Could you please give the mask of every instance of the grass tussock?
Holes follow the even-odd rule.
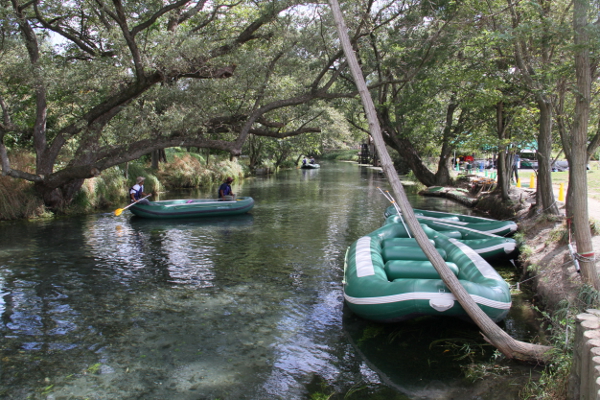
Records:
[[[224,181],[226,177],[231,177],[235,179],[243,177],[245,174],[243,166],[237,162],[227,160],[218,162],[214,164],[205,165],[202,158],[196,154],[190,153],[188,154],[181,154],[173,156],[173,161],[163,166],[161,172],[157,175],[163,185],[167,188],[194,188],[204,186],[208,186],[217,182]]]
[[[32,182],[0,175],[0,220],[29,219],[47,215],[48,213],[43,204],[42,200],[36,196]],[[14,152],[9,155],[11,165],[13,168],[28,172],[33,174],[35,167],[35,158],[31,155],[25,152]]]
[[[86,179],[70,206],[67,212],[69,214],[77,214],[91,212],[97,209],[101,209],[124,201],[127,196],[127,183],[122,170],[117,167],[112,167],[102,172],[100,176],[94,178]]]

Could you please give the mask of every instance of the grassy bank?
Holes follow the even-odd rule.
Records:
[[[134,185],[137,176],[145,176],[145,192],[155,194],[173,189],[205,187],[222,182],[228,176],[239,179],[247,175],[247,167],[236,161],[230,161],[224,156],[210,155],[207,161],[207,155],[192,153],[174,147],[166,152],[167,161],[159,164],[159,169],[152,169],[148,157],[104,170],[100,176],[85,180],[69,207],[61,212],[69,215],[84,214],[127,203],[129,188]],[[31,182],[0,175],[0,220],[30,219],[50,216],[54,215],[45,208],[41,199],[36,195]],[[10,155],[13,168],[33,173],[35,160],[32,154],[21,152]]]
[[[520,260],[523,270],[522,280],[533,283],[532,291],[535,303],[539,305],[534,307],[540,314],[550,344],[554,347],[552,362],[545,366],[544,372],[539,380],[532,380],[522,392],[523,399],[537,399],[560,400],[569,398],[568,387],[573,357],[573,336],[576,316],[588,309],[600,307],[600,294],[591,287],[583,283],[572,262],[568,248],[569,237],[565,221],[561,218],[550,217],[541,215],[536,219],[529,219],[519,223],[519,232],[516,237],[520,244],[521,253]]]

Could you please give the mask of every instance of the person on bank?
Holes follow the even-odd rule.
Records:
[[[227,177],[224,183],[219,187],[218,196],[219,200],[233,200],[235,195],[232,191],[231,184],[232,183],[234,179],[230,177]]]
[[[512,171],[513,169],[515,183],[518,183],[519,180],[518,171],[520,167],[520,156],[519,154],[515,154],[515,155],[513,159]]]
[[[141,176],[136,178],[136,184],[130,188],[130,199],[131,203],[137,203],[141,205],[150,205],[150,201],[147,199],[143,199],[143,197],[150,196],[152,195],[144,192],[144,184],[145,178]]]

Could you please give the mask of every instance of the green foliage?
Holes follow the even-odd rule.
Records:
[[[163,166],[161,175],[161,179],[167,188],[193,188],[212,183],[216,178],[216,174],[201,163],[201,158],[188,153],[179,153],[172,155],[172,161]]]
[[[127,196],[128,191],[126,185],[126,180],[121,169],[117,167],[113,167],[106,170],[98,177],[85,180],[81,188],[74,198],[70,206],[66,212],[70,214],[88,213],[99,208],[103,208],[112,205],[121,203]]]
[[[331,150],[325,152],[319,157],[324,160],[343,161],[358,161],[358,150],[354,149],[346,149],[342,150]]]
[[[566,399],[568,395],[568,384],[573,358],[573,337],[575,330],[576,316],[587,309],[600,307],[600,293],[591,286],[583,285],[580,289],[574,303],[564,300],[559,303],[556,310],[552,313],[535,308],[543,316],[543,321],[553,346],[551,361],[546,367],[539,381],[530,381],[523,391],[523,398],[549,400]]]
[[[416,177],[413,171],[409,171],[409,172],[405,177],[401,179],[404,183],[412,183],[409,185],[405,186],[405,189],[407,193],[418,193],[422,190],[426,189],[426,186],[419,181]]]

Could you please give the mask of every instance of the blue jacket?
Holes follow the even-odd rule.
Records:
[[[219,187],[218,194],[218,198],[222,198],[221,191],[223,191],[223,195],[228,196],[226,195],[231,195],[232,191],[232,189],[229,183],[225,182]]]

